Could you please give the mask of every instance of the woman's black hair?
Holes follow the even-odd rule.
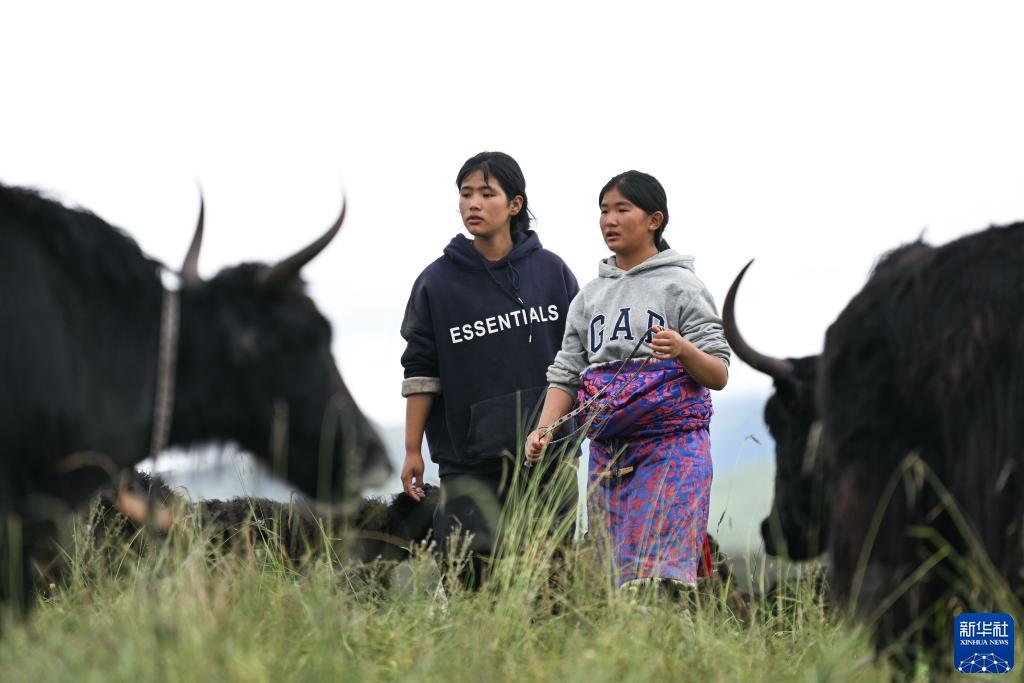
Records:
[[[666,192],[660,182],[649,174],[634,170],[630,170],[619,174],[609,180],[601,190],[599,196],[599,206],[606,193],[613,189],[617,189],[627,200],[640,208],[646,213],[651,214],[660,211],[663,215],[663,220],[660,226],[654,233],[653,239],[655,245],[660,252],[670,248],[667,242],[662,236],[663,232],[669,221]]]
[[[456,178],[456,186],[460,188],[465,179],[474,172],[481,171],[486,182],[493,177],[501,187],[510,203],[517,196],[522,196],[522,206],[519,212],[511,217],[510,228],[512,233],[528,231],[532,216],[528,208],[528,201],[525,188],[525,178],[519,165],[510,155],[500,152],[481,152],[468,159],[463,165]]]

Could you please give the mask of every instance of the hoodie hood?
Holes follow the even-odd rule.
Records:
[[[694,258],[666,248],[626,272],[617,266],[614,257],[601,260],[598,277],[588,283],[573,301],[566,324],[566,340],[570,340],[557,355],[547,374],[548,382],[574,396],[581,385],[580,375],[589,368],[606,363],[620,362],[633,356],[653,358],[651,347],[642,345],[635,351],[639,340],[651,341],[650,333],[653,326],[674,330],[702,351],[719,358],[728,365],[730,353],[713,299],[694,271]]]
[[[514,242],[512,250],[500,260],[490,263],[474,248],[473,241],[460,234],[456,235],[444,249],[444,257],[461,268],[472,271],[480,271],[498,269],[521,260],[533,252],[542,248],[539,238],[533,230],[514,233],[513,238]]]
[[[673,249],[668,249],[657,253],[628,271],[623,270],[616,265],[616,256],[611,256],[599,262],[599,277],[606,278],[618,278],[632,276],[658,268],[667,267],[680,267],[694,273],[694,256],[680,254]]]
[[[444,250],[444,257],[462,269],[474,272],[486,272],[496,286],[513,301],[525,308],[529,305],[520,294],[521,278],[515,264],[521,261],[529,255],[541,249],[541,242],[534,231],[526,231],[513,234],[514,243],[512,250],[505,256],[496,262],[490,262],[474,248],[473,242],[461,234],[455,236]],[[533,342],[533,324],[531,319],[529,326],[528,344]],[[495,274],[504,272],[504,277],[500,278]]]

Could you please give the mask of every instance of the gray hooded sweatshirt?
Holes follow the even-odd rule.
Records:
[[[574,397],[581,383],[580,374],[589,367],[628,358],[640,336],[653,325],[675,330],[702,351],[718,358],[728,365],[730,356],[721,321],[710,293],[694,273],[692,257],[667,248],[628,271],[617,268],[614,255],[599,263],[599,277],[585,285],[570,304],[561,348],[547,372],[547,382]],[[650,347],[643,343],[634,358],[653,357]]]

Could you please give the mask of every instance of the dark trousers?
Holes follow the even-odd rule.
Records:
[[[501,475],[477,474],[457,474],[441,477],[439,504],[434,514],[433,529],[443,571],[457,569],[461,581],[467,588],[477,588],[481,585],[485,571],[485,560],[493,554],[500,515],[507,493],[507,486],[502,487]]]

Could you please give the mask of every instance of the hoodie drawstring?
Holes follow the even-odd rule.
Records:
[[[516,297],[525,310],[527,307],[518,292],[520,283],[520,275],[518,271],[514,266],[511,260],[509,260],[507,273],[514,293]],[[528,326],[529,334],[528,339],[528,343],[532,343],[532,329],[533,325],[532,320],[532,316],[527,315],[529,319]]]
[[[483,263],[485,269],[498,287],[504,292],[509,295],[521,305],[526,313],[526,317],[528,321],[528,343],[532,343],[532,337],[533,325],[532,318],[529,314],[527,306],[519,294],[518,290],[520,282],[520,275],[513,265],[511,260],[507,260],[507,276],[512,289],[511,293],[501,285],[491,269],[490,265],[482,255],[477,254]]]
[[[509,261],[507,274],[514,293],[518,293],[520,281],[520,274],[511,261]]]

